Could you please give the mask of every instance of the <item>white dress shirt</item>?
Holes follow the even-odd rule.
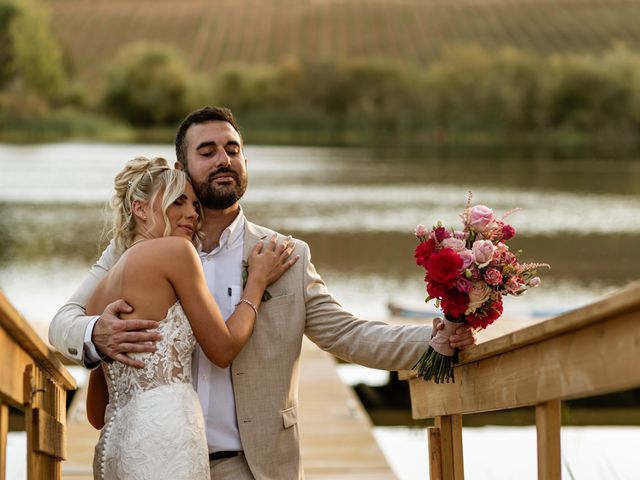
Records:
[[[195,384],[205,418],[207,439],[210,452],[226,450],[242,450],[236,415],[234,394],[231,378],[231,369],[218,367],[209,361],[198,345],[194,358],[197,363],[197,378]],[[220,238],[218,247],[210,252],[199,252],[208,287],[215,299],[226,322],[233,312],[242,295],[242,268],[245,218],[241,210],[235,220],[223,232]]]

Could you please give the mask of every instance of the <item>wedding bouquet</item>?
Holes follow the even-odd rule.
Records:
[[[482,205],[471,206],[471,193],[469,193],[466,206],[461,216],[463,230],[446,229],[440,221],[430,230],[419,224],[414,231],[420,242],[414,253],[417,264],[426,270],[425,282],[428,295],[425,302],[435,298],[436,306],[444,312],[444,327],[431,339],[428,349],[413,367],[425,381],[433,378],[436,383],[454,381],[453,366],[458,352],[449,346],[449,338],[464,321],[474,329],[485,328],[499,318],[503,311],[502,297],[508,295],[521,295],[528,289],[539,285],[541,281],[536,274],[536,268],[550,265],[539,263],[520,263],[516,253],[511,252],[506,242],[514,237],[515,229],[503,220],[516,210],[512,210],[504,214],[501,219],[497,219],[492,209]]]

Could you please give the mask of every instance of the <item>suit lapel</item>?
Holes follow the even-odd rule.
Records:
[[[252,251],[258,242],[263,239],[267,236],[258,226],[252,223],[245,219],[244,237],[243,254],[243,260],[245,263],[248,259]]]
[[[243,266],[245,265],[252,251],[258,242],[266,237],[267,235],[261,228],[245,219],[244,231],[243,260]],[[251,363],[251,359],[247,360],[247,353],[249,350],[245,345],[231,365],[232,372],[236,372],[238,369],[242,370],[247,368],[247,362]],[[232,381],[234,384],[234,388],[236,388],[236,375],[232,375]],[[241,400],[236,395],[236,402],[241,402]],[[249,342],[253,341],[249,338]]]

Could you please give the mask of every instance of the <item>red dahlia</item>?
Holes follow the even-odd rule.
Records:
[[[434,281],[429,275],[428,272],[425,277],[426,287],[427,292],[430,298],[434,299],[437,298],[441,298],[444,296],[446,288],[445,286]]]
[[[467,309],[469,302],[469,298],[467,293],[461,292],[456,289],[447,289],[442,298],[442,309],[446,315],[456,318],[461,317]]]
[[[430,255],[426,263],[426,268],[430,277],[436,282],[444,285],[451,286],[459,278],[463,263],[463,258],[452,249],[445,248]]]
[[[416,264],[420,266],[426,267],[427,262],[429,258],[436,248],[436,244],[434,239],[430,239],[421,243],[415,248],[414,256],[416,260]]]

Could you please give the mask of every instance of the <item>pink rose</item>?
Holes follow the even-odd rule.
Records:
[[[468,280],[465,278],[459,278],[456,282],[456,289],[461,292],[466,293],[467,293],[471,290],[472,286],[472,282]]]
[[[453,234],[454,238],[465,240],[469,237],[468,236],[467,232],[458,230],[455,230]]]
[[[506,252],[504,256],[504,262],[507,264],[515,265],[517,262],[517,258],[514,254],[510,252]]]
[[[499,285],[502,281],[502,274],[498,269],[494,268],[488,268],[484,273],[484,278],[487,283],[494,286]]]
[[[481,267],[487,265],[492,259],[496,248],[491,241],[485,240],[479,240],[473,243],[472,250],[475,262]]]
[[[469,304],[465,314],[469,314],[473,312],[478,308],[484,304],[490,297],[491,293],[491,289],[485,282],[481,281],[472,282],[472,287],[468,293],[469,297]]]
[[[483,232],[489,224],[495,220],[494,212],[489,208],[483,205],[478,205],[470,208],[470,224],[476,231]]]
[[[462,268],[466,270],[467,269],[472,265],[475,260],[475,258],[471,250],[467,249],[458,252],[458,253],[463,260],[463,266]]]
[[[463,240],[452,237],[448,238],[442,239],[441,246],[443,248],[450,248],[459,253],[465,249],[465,243]]]
[[[505,285],[506,289],[511,293],[514,294],[520,290],[522,286],[522,284],[516,277],[512,277],[507,280],[507,281]]]
[[[538,277],[532,277],[527,283],[529,287],[536,287],[540,285],[541,281],[542,280]]]
[[[422,224],[418,224],[416,228],[415,229],[415,235],[418,237],[425,237],[428,235],[428,231],[426,227]]]

